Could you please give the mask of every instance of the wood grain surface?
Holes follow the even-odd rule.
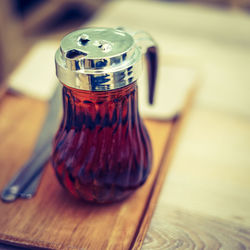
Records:
[[[143,250],[150,249],[157,249],[161,250],[166,249],[214,249],[212,250],[221,249],[229,250],[234,249],[250,249],[250,228],[248,228],[236,223],[232,223],[226,220],[219,219],[215,217],[206,216],[196,213],[188,212],[190,211],[171,206],[163,206],[152,226],[150,228],[144,241]]]
[[[173,134],[177,121],[167,122],[159,122],[146,120],[145,122],[151,137],[154,153],[153,169],[145,185],[128,198],[122,202],[102,206],[89,204],[76,200],[70,196],[59,186],[49,163],[46,169],[41,185],[35,198],[28,200],[21,200],[7,204],[0,201],[0,214],[5,216],[0,216],[0,241],[25,246],[32,246],[53,249],[129,249],[136,243],[138,234],[145,235],[150,219],[148,219],[141,233],[140,228],[145,218],[151,218],[154,209],[147,210],[153,195],[157,198],[160,190],[156,188],[157,192],[153,192],[157,185],[161,185],[164,179],[161,174],[161,180],[157,183],[157,178],[163,162],[162,156],[165,152],[166,146],[170,147],[170,143],[174,138]],[[28,98],[6,95],[2,100],[0,112],[0,136],[1,140],[0,149],[0,163],[1,167],[0,186],[1,190],[16,172],[21,165],[29,158],[46,111],[46,104]],[[152,202],[157,203],[155,197]],[[148,212],[150,216],[145,216]],[[164,164],[165,169],[168,166]]]

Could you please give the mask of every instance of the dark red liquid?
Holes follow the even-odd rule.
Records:
[[[115,90],[101,92],[97,92],[78,90],[63,86],[63,92],[64,114],[61,124],[54,141],[54,150],[52,160],[54,169],[61,184],[74,196],[89,201],[97,202],[101,203],[121,200],[145,182],[150,171],[152,160],[152,151],[150,139],[139,115],[138,110],[138,98],[136,81],[128,86]]]

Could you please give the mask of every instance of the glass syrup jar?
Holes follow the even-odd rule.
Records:
[[[58,180],[73,196],[90,202],[105,203],[113,202],[125,198],[145,182],[150,172],[152,163],[152,148],[149,136],[138,111],[138,81],[142,68],[142,58],[144,54],[148,65],[149,102],[153,104],[153,98],[157,65],[157,50],[153,40],[146,32],[129,33],[121,28],[85,28],[73,32],[67,35],[62,39],[60,47],[57,51],[55,56],[57,77],[63,86],[63,117],[59,128],[54,140],[52,162]]]

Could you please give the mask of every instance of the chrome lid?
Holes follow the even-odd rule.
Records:
[[[70,33],[63,38],[61,42],[60,47],[57,51],[55,56],[56,68],[56,73],[59,80],[64,84],[71,87],[84,90],[99,91],[103,91],[115,89],[125,86],[137,80],[141,70],[141,59],[142,55],[141,48],[136,43],[133,36],[121,29],[107,28],[84,28]]]

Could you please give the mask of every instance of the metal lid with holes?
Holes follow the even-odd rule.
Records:
[[[120,29],[108,28],[85,28],[73,32],[67,35],[62,39],[60,47],[57,51],[55,56],[56,66],[56,73],[59,80],[65,85],[78,89],[96,91],[105,91],[120,88],[129,84],[137,80],[141,70],[141,59],[142,53],[140,48],[136,43],[133,37],[128,33]]]

